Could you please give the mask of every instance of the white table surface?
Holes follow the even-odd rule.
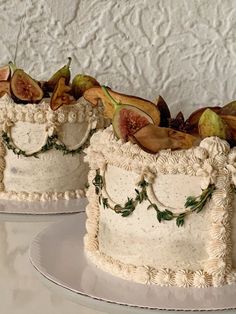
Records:
[[[40,216],[26,215],[0,214],[0,314],[69,314],[75,314],[128,313],[182,313],[174,311],[151,311],[114,305],[101,302],[85,297],[80,296],[58,286],[46,279],[35,270],[31,264],[28,257],[28,252],[29,246],[33,238],[37,233],[51,224],[62,219],[66,219],[69,215]],[[222,313],[236,313],[236,311],[225,311]],[[221,313],[218,311],[213,311],[209,313]]]

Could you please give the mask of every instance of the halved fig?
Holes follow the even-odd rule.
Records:
[[[222,107],[219,113],[221,114],[219,115],[225,115],[232,116],[236,115],[236,101],[233,101]]]
[[[164,149],[173,149],[171,150],[180,149],[187,149],[199,143],[199,138],[186,133],[177,131],[169,128],[160,127],[156,125],[150,124],[142,128],[132,135],[129,136],[130,141],[138,145],[145,151],[149,153],[155,154]]]
[[[156,105],[160,113],[160,124],[158,124],[162,127],[168,127],[169,125],[169,121],[171,117],[170,111],[168,106],[164,99],[163,99],[161,95],[159,95],[157,100],[157,104]]]
[[[43,97],[43,92],[37,82],[21,69],[16,69],[13,74],[12,79],[11,77],[10,84],[11,94],[15,101],[19,103],[38,103]]]
[[[203,138],[213,136],[217,136],[223,139],[227,139],[228,130],[227,125],[219,115],[210,109],[206,109],[201,116],[198,123],[199,135]]]
[[[66,85],[66,79],[65,77],[61,77],[58,81],[54,91],[51,97],[50,104],[51,109],[55,111],[56,110],[63,105],[68,105],[72,103],[75,100],[74,97],[69,94],[70,90],[71,92],[71,87]]]
[[[147,114],[151,117],[154,123],[159,125],[160,121],[160,113],[156,105],[149,101],[142,98],[132,96],[115,92],[110,89],[111,88],[105,87],[109,92],[110,96],[114,99],[116,103],[124,104],[133,106],[141,110]],[[104,105],[104,113],[108,118],[112,119],[115,111],[114,107],[110,100],[104,92],[104,87],[92,87],[84,92],[83,97],[95,106],[99,103],[97,101],[101,99]]]
[[[8,81],[0,81],[0,97],[1,97],[5,94],[11,95],[10,94],[10,82]]]
[[[188,127],[190,130],[198,127],[198,123],[201,116],[206,109],[209,109],[215,112],[216,113],[220,113],[221,109],[221,107],[216,106],[214,107],[203,107],[191,113],[191,114],[186,121],[186,123],[188,126]]]
[[[150,116],[149,117],[146,113],[139,109],[133,106],[127,105],[120,105],[115,111],[112,122],[113,128],[115,133],[117,137],[122,139],[126,141],[128,141],[130,135],[134,134],[136,132],[141,128],[153,122]]]
[[[5,81],[9,79],[11,75],[11,70],[9,65],[4,65],[6,66],[0,67],[0,81]]]
[[[154,122],[152,119],[147,113],[136,107],[131,105],[118,102],[112,97],[109,90],[104,86],[102,86],[102,89],[107,98],[114,107],[114,112],[112,122],[113,127],[115,135],[119,138],[127,141],[130,135],[131,135],[144,126]]]

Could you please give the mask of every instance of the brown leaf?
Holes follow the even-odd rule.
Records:
[[[163,98],[159,95],[157,100],[157,104],[156,105],[158,109],[160,112],[160,126],[163,127],[168,127],[169,125],[169,120],[171,117],[170,111],[168,106]]]

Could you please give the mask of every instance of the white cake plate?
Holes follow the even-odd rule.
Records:
[[[79,199],[64,200],[52,201],[43,201],[45,202],[37,201],[30,201],[32,202],[22,201],[4,200],[0,200],[0,213],[11,214],[31,214],[35,215],[42,214],[67,214],[80,212],[85,210],[85,206],[88,204],[87,198],[84,197]]]
[[[85,232],[85,213],[80,214],[72,217],[67,217],[61,222],[52,225],[38,234],[33,241],[30,248],[30,259],[34,267],[44,276],[56,284],[80,295],[89,297],[98,300],[116,304],[145,309],[188,310],[213,310],[236,309],[236,285],[226,286],[219,288],[205,288],[201,289],[193,288],[188,289],[184,288],[165,287],[161,287],[153,285],[146,286],[117,278],[95,267],[92,263],[88,261],[84,253],[83,246],[83,236]]]

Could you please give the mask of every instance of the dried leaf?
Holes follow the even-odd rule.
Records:
[[[159,95],[157,100],[157,104],[156,105],[158,109],[160,112],[160,126],[163,127],[168,127],[169,125],[169,120],[171,117],[170,111],[168,106],[163,98]]]

